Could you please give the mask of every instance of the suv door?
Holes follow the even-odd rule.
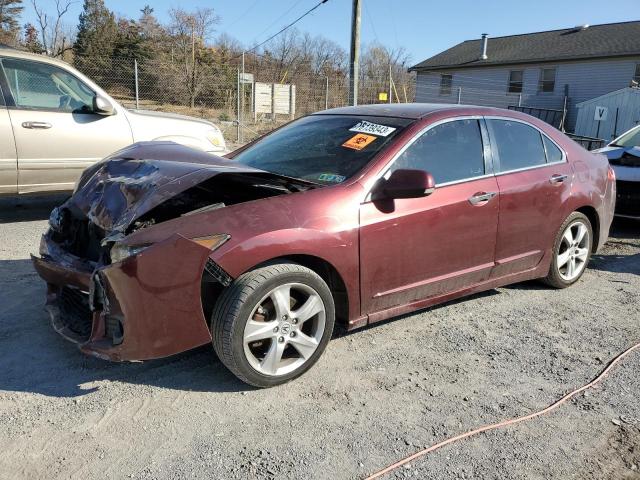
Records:
[[[515,119],[486,118],[491,140],[494,164],[500,195],[500,207],[496,253],[496,266],[491,275],[495,278],[532,269],[538,265],[546,251],[551,248],[557,231],[567,215],[563,205],[570,195],[573,173],[564,153],[548,136],[530,124]]]
[[[6,194],[17,193],[17,158],[13,134],[9,115],[4,103],[4,99],[2,95],[3,86],[0,78],[0,194]]]
[[[475,118],[462,118],[450,120],[428,127],[409,144],[392,163],[385,177],[396,169],[421,169],[431,173],[436,183],[436,191],[427,197],[378,202],[369,200],[361,206],[360,233],[362,307],[364,315],[457,291],[487,280],[494,265],[494,258],[498,216],[497,182],[492,172],[486,133],[481,119]]]
[[[93,104],[96,93],[73,74],[58,66],[43,62],[5,57],[0,60],[8,91],[4,92],[15,140],[18,162],[18,192],[23,193],[48,190],[70,190],[82,171],[88,166],[132,142],[131,130],[125,115],[117,111],[115,115],[105,116],[93,112]]]

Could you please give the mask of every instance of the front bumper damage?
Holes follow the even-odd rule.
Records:
[[[210,258],[211,250],[181,236],[177,235],[119,263],[103,266],[92,265],[59,248],[47,233],[42,240],[40,257],[32,256],[34,267],[47,284],[47,308],[54,329],[64,337],[76,343],[84,353],[113,361],[135,361],[165,357],[207,344],[211,341],[210,329],[203,309],[201,291],[204,273],[212,281],[219,282],[221,289],[233,280]]]

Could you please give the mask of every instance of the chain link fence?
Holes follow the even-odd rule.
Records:
[[[231,148],[248,142],[294,119],[321,110],[348,105],[349,89],[348,76],[339,71],[327,73],[290,72],[278,64],[243,69],[241,58],[225,64],[196,64],[170,59],[140,59],[113,58],[101,59],[76,57],[72,64],[99,85],[125,107],[182,114],[206,119],[215,123],[220,127]],[[370,77],[361,79],[359,91],[359,104],[379,103],[384,96],[394,102],[412,102],[415,97],[415,75],[405,73],[394,79],[388,74],[378,78]]]
[[[259,64],[243,65],[242,58],[235,58],[225,63],[214,62],[198,63],[183,57],[164,56],[159,58],[137,60],[120,58],[96,59],[75,58],[73,64],[126,107],[182,114],[206,119],[218,125],[231,149],[246,143],[296,118],[318,111],[349,105],[349,76],[341,70],[313,73],[311,68],[302,70],[290,71],[277,62],[261,60]],[[417,75],[402,69],[390,70],[386,74],[364,76],[359,83],[358,104],[422,102],[433,103],[452,103],[510,108],[534,115],[561,129],[573,131],[577,114],[576,101],[567,89],[542,94],[535,89],[521,87],[519,92],[508,92],[506,83],[471,76],[457,75],[452,83],[443,82],[441,74]]]

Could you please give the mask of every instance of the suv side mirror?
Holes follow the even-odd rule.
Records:
[[[99,95],[95,95],[93,102],[94,106],[93,104],[94,113],[107,116],[112,115],[116,112],[112,104],[105,98]]]
[[[399,169],[392,172],[389,178],[378,185],[374,191],[372,197],[373,200],[385,198],[390,199],[417,198],[428,196],[434,192],[435,188],[435,182],[433,176],[428,172],[422,170],[406,169]]]

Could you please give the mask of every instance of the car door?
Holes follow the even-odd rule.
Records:
[[[50,190],[70,190],[82,171],[88,166],[120,148],[132,143],[131,129],[124,114],[116,109],[116,115],[105,116],[93,112],[95,92],[82,81],[65,69],[48,63],[4,56],[0,61],[8,92],[4,92],[16,144],[18,173],[18,192],[23,193]]]
[[[13,134],[9,115],[4,103],[4,99],[2,95],[2,85],[0,80],[0,194],[6,194],[17,193],[17,158]]]
[[[427,197],[386,201],[367,201],[361,205],[360,216],[361,285],[363,313],[368,314],[462,289],[488,279],[494,264],[494,259],[498,214],[497,182],[492,173],[483,121],[477,118],[459,118],[429,126],[406,147],[392,163],[385,177],[396,169],[421,169],[431,173],[436,183],[435,191]]]
[[[563,207],[570,195],[573,173],[564,153],[555,142],[538,129],[527,123],[515,119],[486,118],[490,135],[500,198],[500,206],[496,252],[496,266],[491,275],[495,278],[536,268],[546,251],[551,247],[557,232],[567,213]]]

